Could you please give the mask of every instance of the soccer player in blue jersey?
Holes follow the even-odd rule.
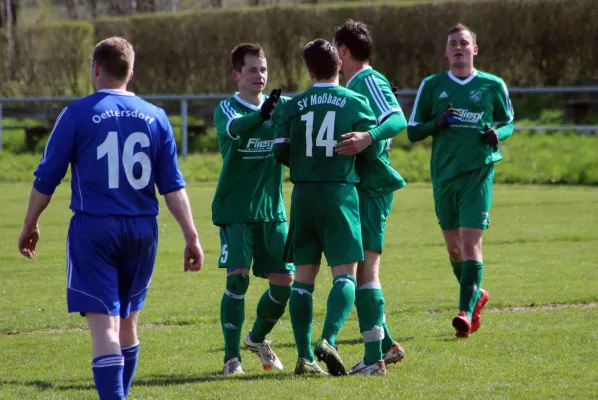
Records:
[[[196,271],[202,268],[204,256],[195,227],[183,177],[178,167],[175,139],[165,112],[127,91],[126,87],[133,74],[134,52],[131,44],[124,39],[113,37],[100,42],[94,49],[91,70],[92,85],[95,93],[69,105],[60,114],[37,169],[22,233],[19,239],[19,250],[26,258],[34,257],[39,236],[38,220],[70,165],[72,197],[70,207],[74,211],[67,238],[67,300],[69,312],[79,312],[87,318],[93,344],[92,367],[96,389],[101,399],[125,399],[130,389],[137,362],[139,343],[137,335],[138,313],[143,306],[153,271],[158,239],[157,217],[159,210],[155,186],[165,198],[167,206],[181,227],[186,244],[184,251],[184,271]]]

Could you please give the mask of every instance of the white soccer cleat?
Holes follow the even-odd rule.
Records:
[[[280,360],[274,352],[270,346],[271,340],[266,340],[262,343],[255,343],[251,341],[250,334],[248,333],[245,343],[247,349],[254,353],[258,355],[262,364],[264,370],[283,370],[283,365]]]
[[[244,371],[242,370],[241,363],[237,357],[233,357],[226,362],[223,369],[223,373],[224,375],[235,374],[244,374]]]
[[[374,364],[370,365],[365,365],[363,358],[353,367],[349,373],[349,375],[386,375],[386,371],[384,361],[378,361]]]

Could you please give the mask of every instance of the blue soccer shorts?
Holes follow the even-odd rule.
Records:
[[[67,239],[67,303],[69,312],[98,313],[128,318],[130,312],[142,310],[152,276],[158,241],[157,217],[106,217],[92,216],[81,213],[75,213],[71,221]]]

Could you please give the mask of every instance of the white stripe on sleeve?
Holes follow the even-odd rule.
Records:
[[[425,84],[425,80],[423,80],[419,87],[411,114],[408,125],[411,126],[416,126],[420,124],[420,122],[415,122],[415,117],[418,107],[419,100]]]

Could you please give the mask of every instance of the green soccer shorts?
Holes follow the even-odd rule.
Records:
[[[490,210],[491,206],[494,175],[494,164],[489,164],[482,168],[470,171],[453,179],[434,185],[433,189],[436,215],[442,230],[455,230],[461,227],[487,230],[490,222]]]
[[[294,271],[294,266],[284,262],[284,248],[288,230],[286,222],[255,222],[251,223],[237,223],[220,226],[221,253],[218,264],[220,268],[241,268],[252,269],[255,276],[265,278],[271,273],[283,271]]]
[[[299,183],[294,185],[291,202],[291,217],[289,235],[285,252],[286,261],[296,265],[321,264],[321,257],[323,252],[330,267],[364,260],[360,223],[358,194],[354,185],[345,183]]]
[[[387,219],[391,211],[394,197],[394,193],[391,193],[379,196],[362,198],[359,199],[363,250],[374,251],[382,254]]]

